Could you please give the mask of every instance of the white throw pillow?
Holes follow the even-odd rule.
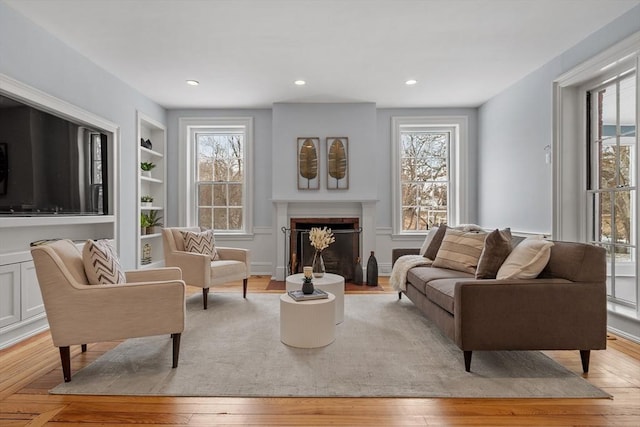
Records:
[[[87,240],[83,248],[83,262],[86,275],[91,285],[106,284],[117,284],[126,282],[126,278],[115,251],[111,244],[108,240],[96,240],[98,241]]]
[[[554,243],[548,240],[544,240],[543,236],[532,236],[523,240],[522,242],[515,246],[498,271],[496,277],[498,280],[511,279],[528,279],[535,278],[542,272],[549,260],[551,249]]]

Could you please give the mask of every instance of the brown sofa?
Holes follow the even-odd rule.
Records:
[[[606,271],[605,252],[603,248],[587,244],[555,241],[551,249],[550,260],[540,275],[535,279],[479,280],[469,273],[427,266],[411,268],[408,273],[405,295],[453,341],[464,351],[465,371],[470,371],[472,352],[478,350],[579,350],[584,373],[588,373],[590,350],[606,349]],[[392,255],[393,263],[402,255],[419,253],[418,249],[394,249]]]

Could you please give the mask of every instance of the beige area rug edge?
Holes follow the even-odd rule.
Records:
[[[336,328],[336,342],[320,349],[297,349],[282,344],[279,339],[279,294],[249,294],[246,300],[237,294],[215,294],[205,312],[198,294],[187,300],[187,328],[183,334],[179,367],[171,370],[171,341],[167,336],[147,337],[127,340],[75,374],[70,383],[61,383],[49,392],[55,394],[178,396],[191,397],[420,397],[465,398],[606,398],[612,397],[538,351],[474,352],[471,373],[465,373],[462,352],[420,313],[412,303],[393,294],[345,295],[345,321]]]

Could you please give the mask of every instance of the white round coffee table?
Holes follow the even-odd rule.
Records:
[[[313,348],[326,346],[335,340],[335,303],[336,299],[333,294],[328,293],[328,298],[304,301],[295,301],[287,293],[280,296],[280,336],[283,343],[293,347],[306,348]]]
[[[336,299],[336,315],[335,313],[336,324],[342,323],[344,319],[344,296],[345,282],[343,277],[339,275],[329,273],[325,273],[322,278],[314,278],[312,279],[314,286],[324,291],[334,294]],[[299,273],[286,277],[286,291],[298,290],[301,289],[304,277],[304,273]]]

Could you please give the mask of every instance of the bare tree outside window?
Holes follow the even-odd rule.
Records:
[[[197,178],[197,193],[198,225],[204,228],[219,230],[238,231],[243,229],[245,175],[244,160],[244,134],[227,132],[205,132],[196,134]]]
[[[402,231],[423,231],[435,226],[447,223],[447,201],[449,185],[449,169],[448,165],[450,140],[451,136],[449,132],[435,131],[402,131],[400,135],[401,153]]]

